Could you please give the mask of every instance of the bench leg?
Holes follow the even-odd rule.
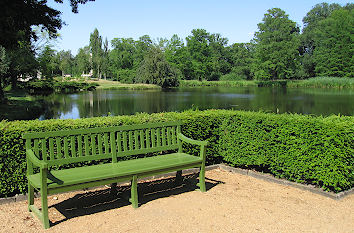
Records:
[[[41,214],[41,218],[44,228],[47,229],[50,227],[48,213],[48,202],[47,197],[48,193],[47,182],[47,171],[46,169],[42,169],[40,170],[41,180],[41,186],[40,190],[41,194],[41,208],[42,206]]]
[[[109,186],[111,186],[111,190],[110,191],[111,195],[116,195],[117,193],[117,183],[113,183]]]
[[[31,212],[32,211],[30,207],[32,205],[34,205],[34,189],[32,185],[28,182],[28,210]]]
[[[176,172],[176,184],[179,185],[182,183],[182,171],[180,170]]]
[[[206,192],[205,179],[205,164],[201,164],[203,165],[200,167],[199,177],[199,181],[198,185],[200,189],[201,192]]]
[[[137,183],[137,176],[133,176],[133,178],[131,182],[131,196],[130,201],[133,207],[134,208],[138,208],[138,200]]]
[[[47,188],[45,186],[45,188],[41,190],[41,197],[42,213],[42,221],[45,229],[48,229],[50,225],[49,225],[48,208],[47,192]]]

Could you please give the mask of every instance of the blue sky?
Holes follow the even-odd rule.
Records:
[[[248,0],[244,1],[232,0],[127,0],[97,0],[93,2],[89,2],[84,5],[79,5],[79,14],[72,13],[69,2],[64,0],[64,4],[59,4],[52,1],[48,1],[50,6],[62,12],[62,19],[68,24],[60,30],[61,38],[56,42],[56,50],[71,50],[74,55],[76,54],[78,49],[89,44],[89,33],[93,32],[94,28],[98,28],[100,34],[103,38],[107,37],[109,41],[119,37],[138,39],[142,35],[150,35],[151,39],[162,38],[170,39],[173,34],[176,34],[183,39],[191,34],[191,29],[202,28],[211,33],[219,33],[224,37],[229,38],[229,44],[240,42],[249,42],[253,37],[254,32],[257,31],[257,25],[262,19],[268,9],[276,7],[283,9],[288,14],[290,19],[296,22],[302,27],[302,19],[313,6],[324,1],[306,0]],[[350,1],[336,0],[338,1],[325,1],[328,3],[337,3],[344,5]]]

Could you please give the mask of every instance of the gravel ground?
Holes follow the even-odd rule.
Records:
[[[129,186],[122,186],[118,188],[118,195],[111,195],[109,189],[103,188],[55,195],[49,197],[49,216],[52,226],[49,230],[44,230],[40,222],[27,211],[27,202],[23,201],[0,205],[0,232],[108,232],[242,232],[354,232],[354,195],[350,195],[339,201],[301,190],[296,188],[268,182],[251,177],[232,173],[216,169],[206,172],[208,190],[205,194],[195,190],[196,175],[185,176],[183,185],[176,185],[173,178],[169,178],[150,182],[139,183],[140,205],[139,209],[133,209],[127,200],[129,193]],[[39,199],[35,202],[39,206]]]

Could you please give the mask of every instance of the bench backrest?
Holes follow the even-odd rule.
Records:
[[[46,132],[25,133],[23,137],[26,141],[26,149],[32,149],[39,159],[47,162],[49,166],[68,164],[78,162],[106,159],[112,158],[112,162],[117,162],[117,157],[121,157],[170,150],[174,150],[178,148],[178,144],[177,133],[180,133],[181,122],[162,122],[160,123],[153,123],[100,128],[94,128],[70,130]]]

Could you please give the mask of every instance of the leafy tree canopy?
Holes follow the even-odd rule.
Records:
[[[255,60],[254,71],[256,79],[283,79],[294,78],[300,67],[298,47],[299,49],[299,28],[296,23],[289,19],[287,14],[282,10],[278,8],[274,8],[268,10],[264,17],[262,22],[258,24],[258,30],[255,34],[254,42],[256,43],[255,48]]]
[[[353,55],[354,49],[354,12],[353,8],[344,8],[333,11],[331,15],[318,23],[318,31],[317,29],[314,36],[315,40],[315,49],[313,53],[313,57],[315,65],[315,73],[321,76],[330,76],[341,77],[345,76],[354,77],[354,59]]]
[[[140,83],[155,84],[165,88],[168,87],[173,87],[178,86],[179,82],[178,81],[178,76],[177,72],[166,60],[160,48],[156,47],[151,47],[149,51],[145,56],[143,61],[137,72],[135,82]]]

